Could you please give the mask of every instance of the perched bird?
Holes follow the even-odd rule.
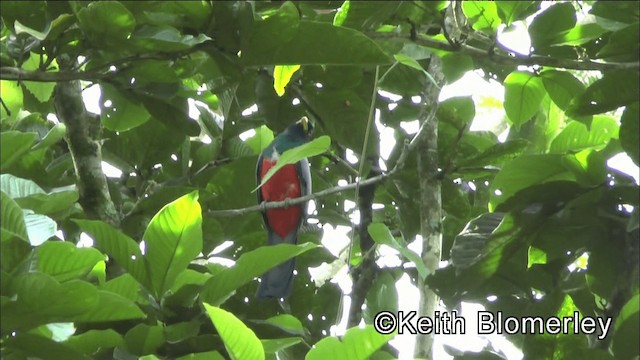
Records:
[[[282,201],[286,199],[292,199],[310,194],[312,185],[308,159],[304,159],[294,164],[289,164],[283,167],[268,180],[258,191],[258,203],[265,201]],[[259,185],[270,168],[274,166],[282,153],[305,143],[309,141],[314,125],[304,116],[297,122],[291,125],[276,137],[259,156],[257,164],[257,181]],[[306,217],[306,204],[300,204],[284,208],[268,209],[262,213],[268,233],[268,244],[272,245],[284,243],[296,244],[299,230]],[[256,295],[259,298],[287,298],[291,292],[295,259],[291,259],[271,269],[262,276]]]

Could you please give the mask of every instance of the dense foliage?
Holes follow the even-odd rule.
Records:
[[[378,335],[370,325],[375,312],[399,308],[395,282],[406,273],[415,285],[423,278],[450,310],[467,301],[510,315],[563,316],[578,311],[585,316],[613,317],[613,329],[605,340],[583,334],[514,335],[507,337],[529,358],[629,359],[638,357],[638,304],[639,192],[634,178],[608,166],[608,160],[623,152],[638,166],[639,3],[592,1],[546,3],[539,1],[459,2],[436,1],[342,2],[79,1],[2,1],[1,6],[1,238],[1,357],[8,359],[129,359],[133,358],[242,359],[285,358],[334,359],[394,358],[395,349],[386,344],[394,335]],[[318,141],[297,155],[311,156],[314,193],[378,175],[371,198],[348,209],[344,203],[356,199],[354,187],[320,196],[297,244],[265,247],[266,235],[254,194],[256,157],[276,133],[304,115],[316,123]],[[428,174],[418,165],[417,147],[405,145],[416,135],[400,126],[415,120],[437,122],[437,180],[441,184],[442,218],[429,220],[442,236],[442,257],[449,265],[430,274],[419,255],[406,247],[426,230],[419,203],[419,182]],[[471,121],[480,121],[483,108],[497,105],[457,96],[435,104],[427,101],[443,81],[451,84],[473,69],[504,86],[504,117],[492,131],[470,131]],[[328,336],[339,310],[343,291],[333,282],[314,282],[307,269],[323,265],[338,271],[346,256],[355,276],[368,276],[369,282],[353,282],[367,309],[358,314],[368,326],[352,328],[339,338]],[[285,312],[277,301],[255,301],[256,278],[271,267],[297,255],[297,277]],[[352,226],[353,250],[344,249],[342,260],[322,246],[322,226]],[[531,54],[517,54],[496,39],[522,26],[531,39]],[[374,261],[382,244],[397,250],[401,266],[380,266]],[[99,86],[100,115],[86,111],[80,94]],[[387,160],[380,157],[380,129],[387,127],[396,142]],[[123,174],[104,179],[102,160]],[[479,354],[448,349],[457,359],[478,358]],[[479,356],[498,359],[504,356],[488,348]],[[367,227],[375,246],[361,242]],[[354,226],[351,219],[365,213],[372,215]],[[377,111],[380,127],[369,121]]]

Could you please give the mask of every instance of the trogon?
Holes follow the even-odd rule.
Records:
[[[258,191],[258,203],[292,199],[310,194],[312,185],[308,159],[304,159],[296,163],[286,165],[276,172]],[[277,162],[281,154],[288,150],[308,142],[312,134],[313,124],[304,116],[297,122],[291,125],[278,135],[274,139],[259,156],[257,164],[257,182],[259,185],[265,175]],[[267,240],[269,245],[285,243],[293,244],[297,243],[298,232],[306,217],[307,203],[283,208],[268,209],[262,213],[264,222],[268,232]],[[289,296],[292,288],[295,259],[291,259],[271,269],[262,276],[256,295],[259,298],[285,298]]]

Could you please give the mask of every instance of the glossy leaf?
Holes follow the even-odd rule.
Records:
[[[505,91],[504,107],[510,121],[517,126],[521,125],[530,120],[538,111],[543,98],[546,92],[544,88],[542,79],[535,75],[527,72],[518,71],[510,73],[504,81]]]
[[[245,359],[258,360],[265,359],[264,349],[260,341],[252,330],[247,327],[244,323],[231,313],[220,308],[205,303],[204,306],[209,317],[223,341],[227,350],[233,359]]]
[[[307,354],[305,360],[333,359],[338,360],[348,360],[367,359],[377,350],[394,337],[394,335],[382,335],[375,330],[372,325],[368,325],[363,328],[354,327],[347,331],[340,341],[337,337],[327,337],[318,342],[314,346]]]
[[[198,192],[193,192],[178,199],[167,205],[156,214],[149,224],[143,236],[146,246],[146,257],[152,287],[157,296],[161,297],[173,284],[176,278],[202,250],[202,225],[201,208],[198,202]]]
[[[77,248],[74,244],[67,242],[50,241],[45,243],[38,247],[36,251],[37,257],[37,270],[54,277],[58,282],[64,282],[73,279],[82,277],[88,274],[99,261],[105,260],[105,256],[101,254],[98,250],[91,248]]]
[[[200,297],[202,301],[211,304],[219,305],[225,302],[232,294],[238,288],[264,273],[271,268],[293,257],[301,254],[318,246],[310,242],[298,245],[286,244],[280,244],[273,246],[263,246],[251,251],[245,253],[239,257],[233,266],[218,273],[204,284]]]

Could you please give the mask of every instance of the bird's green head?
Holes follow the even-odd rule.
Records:
[[[275,148],[280,155],[285,151],[303,144],[309,141],[312,135],[314,127],[311,121],[306,116],[288,127],[274,139],[272,146],[268,147],[269,151]]]

